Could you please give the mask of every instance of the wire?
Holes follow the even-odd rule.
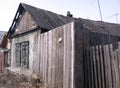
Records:
[[[106,19],[107,19],[111,18],[116,17],[115,20],[116,18],[116,22],[118,25],[118,13],[115,14],[105,18]]]
[[[106,19],[108,19],[114,17],[118,15],[118,13],[115,14],[105,18]]]

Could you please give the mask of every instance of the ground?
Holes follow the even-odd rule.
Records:
[[[12,73],[8,71],[6,72],[4,72],[0,73],[0,88],[45,88],[45,87],[41,78],[40,77],[34,78],[36,77],[28,77],[22,74],[21,75],[19,74]]]

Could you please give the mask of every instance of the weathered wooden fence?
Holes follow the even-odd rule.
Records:
[[[70,23],[70,24],[60,27],[46,33],[41,34],[39,40],[39,73],[42,75],[45,82],[49,88],[73,88],[73,62],[72,60],[74,59],[73,50],[74,52],[73,41],[73,26],[72,28],[73,23]]]
[[[50,88],[120,88],[120,45],[119,38],[117,37],[104,34],[95,33],[85,29],[82,29],[82,25],[73,23],[68,24],[52,30],[48,32],[41,34],[39,38],[39,45],[38,43],[39,49],[39,60],[37,64],[39,66],[37,66],[39,70],[39,74],[43,76],[43,78],[45,81],[46,85]]]
[[[82,26],[78,23],[76,23],[74,29],[75,27],[75,42],[75,49],[74,56],[75,54],[74,63],[74,85],[75,87],[73,88],[120,88],[120,42],[120,38],[116,36],[112,36],[111,34],[105,34],[94,32],[89,31],[86,27],[86,29],[82,28]],[[82,78],[80,75],[84,76],[83,77],[83,80]],[[83,65],[83,70],[81,69],[82,67]]]
[[[85,83],[89,85],[86,85],[86,88],[120,88],[120,42],[117,43],[118,47],[114,47],[113,44],[101,45],[92,46],[87,48],[86,51],[85,66],[86,72],[85,76],[86,78]]]

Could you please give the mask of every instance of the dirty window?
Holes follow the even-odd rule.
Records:
[[[21,64],[23,68],[30,68],[28,67],[29,65],[29,42],[23,42],[21,45]]]
[[[18,43],[17,42],[16,47],[15,54],[16,52],[15,56],[16,60],[15,58],[16,62],[16,67],[20,67],[21,65],[21,45],[22,44]]]
[[[26,42],[18,43],[16,45],[16,66],[19,67],[25,68],[29,68],[29,43],[27,40]]]

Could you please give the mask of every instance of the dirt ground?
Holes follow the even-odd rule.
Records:
[[[45,88],[44,84],[43,83],[41,78],[39,77],[33,78],[35,77],[28,77],[24,75],[20,75],[12,73],[8,71],[6,72],[4,72],[0,73],[0,88]]]

